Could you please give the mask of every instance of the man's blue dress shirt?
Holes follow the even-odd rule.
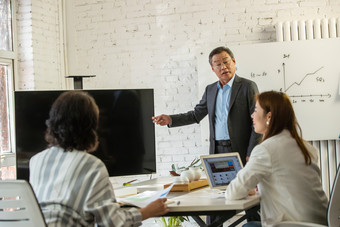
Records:
[[[217,85],[218,87],[218,92],[216,101],[215,120],[215,140],[228,140],[230,139],[227,122],[229,110],[229,106],[232,86],[235,76],[233,76],[231,80],[225,85],[222,87],[219,81]]]

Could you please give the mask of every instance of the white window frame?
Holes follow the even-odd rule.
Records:
[[[16,166],[15,151],[15,137],[14,116],[15,118],[14,111],[14,98],[13,100],[14,95],[13,76],[14,76],[13,69],[13,65],[14,59],[10,59],[2,58],[0,56],[0,64],[2,65],[6,65],[7,69],[7,81],[8,97],[9,125],[9,135],[10,139],[9,144],[9,148],[10,148],[8,152],[5,152],[1,151],[1,158],[0,167]]]
[[[16,22],[15,11],[16,13],[15,4],[15,0],[11,0],[12,27],[12,42],[13,50],[11,51],[0,50],[0,63],[4,65],[8,66],[8,76],[7,80],[8,92],[8,102],[9,118],[10,148],[10,152],[0,152],[0,167],[16,166],[15,135],[15,125],[14,121],[15,117],[14,104],[14,93],[15,89],[14,80],[14,76],[16,75],[17,57],[16,49],[17,45],[16,38]],[[0,177],[1,180],[1,174]]]

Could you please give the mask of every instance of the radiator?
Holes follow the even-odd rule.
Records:
[[[308,40],[317,39],[324,39],[340,37],[340,17],[338,18],[322,19],[294,21],[290,21],[280,22],[276,24],[276,39],[278,42],[289,41]],[[321,141],[310,141],[319,151],[319,157],[321,173],[322,184],[325,192],[328,197],[332,188],[336,173],[337,168],[340,162],[340,140],[323,140]]]

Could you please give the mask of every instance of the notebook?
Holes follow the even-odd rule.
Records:
[[[208,155],[204,155],[200,157],[202,163],[205,171],[206,175],[210,188],[215,189],[226,189],[227,185],[235,178],[237,174],[243,167],[243,165],[239,155],[236,151],[231,153],[228,153]]]

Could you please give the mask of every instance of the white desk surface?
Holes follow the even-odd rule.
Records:
[[[260,195],[248,196],[246,199],[229,201],[224,198],[224,196],[220,190],[213,190],[208,187],[203,188],[194,190],[190,192],[170,192],[168,196],[167,196],[169,200],[174,202],[167,204],[171,212],[185,212],[190,211],[194,212],[207,211],[214,211],[239,210],[241,211],[252,207],[259,204],[260,199]],[[125,191],[130,189],[141,187],[159,187],[161,189],[164,185],[172,182],[172,177],[161,177],[133,184],[124,188]],[[120,190],[124,190],[121,188],[116,191]]]
[[[173,200],[175,202],[168,205],[170,212],[191,211],[212,211],[233,210],[244,210],[259,204],[260,199],[260,195],[248,196],[246,199],[229,201],[224,198],[225,195],[210,189],[209,187],[205,187],[205,188],[192,191],[186,194],[178,196],[173,197],[169,200]]]

